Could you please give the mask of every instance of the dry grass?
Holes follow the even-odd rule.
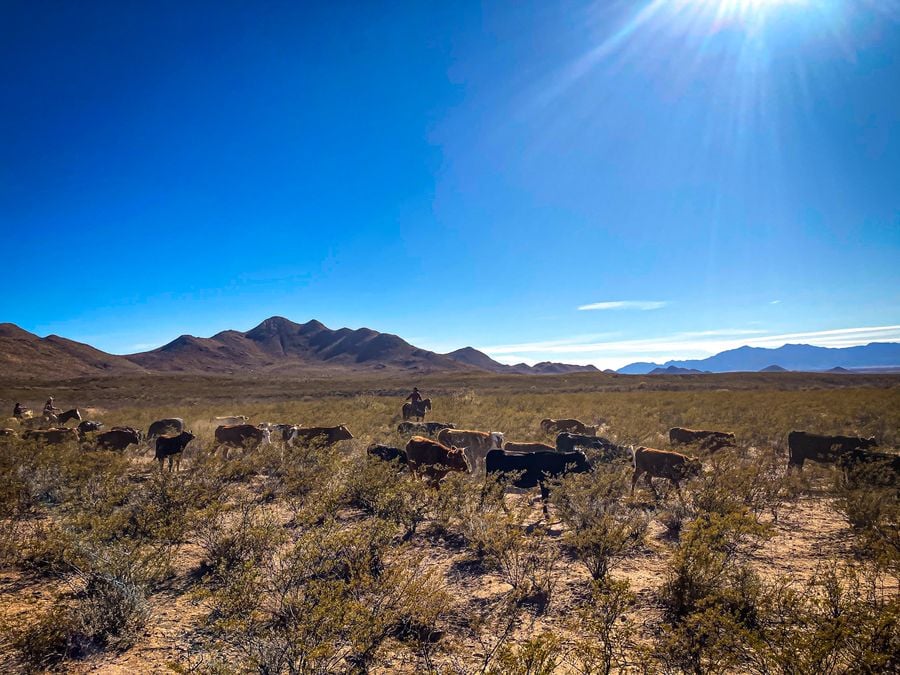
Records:
[[[394,467],[365,457],[369,442],[403,445],[395,430],[406,383],[386,377],[375,381],[300,381],[175,377],[0,384],[0,396],[32,401],[53,393],[61,405],[79,407],[96,420],[145,428],[156,418],[179,416],[197,435],[178,474],[159,474],[149,448],[131,449],[122,455],[0,441],[0,657],[5,671],[36,669],[151,671],[172,667],[199,672],[741,672],[884,671],[894,668],[899,639],[897,487],[843,479],[834,469],[812,465],[801,475],[786,476],[785,437],[791,429],[877,436],[887,450],[900,444],[900,378],[788,374],[644,378],[585,375],[554,377],[431,376],[416,383],[435,400],[434,419],[470,428],[503,431],[510,440],[545,440],[537,424],[542,417],[574,417],[604,426],[601,434],[620,443],[668,447],[666,432],[673,425],[734,431],[739,446],[705,458],[706,473],[687,484],[683,503],[666,485],[628,495],[627,466],[605,467],[557,486],[547,523],[532,493],[482,499],[483,478],[454,474],[435,492]],[[263,449],[224,460],[211,454],[215,415],[248,414],[252,420],[323,425],[346,423],[357,438],[333,448]]]

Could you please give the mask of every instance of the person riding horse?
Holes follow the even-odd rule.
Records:
[[[431,409],[431,399],[423,398],[418,389],[414,388],[412,393],[406,398],[402,408],[403,412],[403,419],[407,420],[414,416],[418,419],[422,419],[426,416],[427,411]]]
[[[28,409],[24,407],[20,402],[16,402],[14,408],[13,417],[19,419],[23,418],[28,410]]]
[[[47,400],[43,409],[43,414],[48,417],[62,411],[60,409],[55,407],[53,403],[54,400],[52,396]]]
[[[418,389],[415,386],[411,394],[407,396],[405,400],[409,401],[415,406],[420,403],[423,399]]]

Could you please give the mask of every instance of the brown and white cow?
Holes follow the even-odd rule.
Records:
[[[407,443],[405,450],[407,459],[407,464],[414,475],[424,475],[431,481],[436,484],[441,480],[451,471],[468,472],[470,468],[464,449],[453,446],[449,447],[431,439],[419,436],[413,436]]]
[[[549,434],[565,432],[588,435],[596,435],[599,428],[595,425],[588,425],[574,418],[556,419],[546,418],[540,421],[540,427],[544,433]]]
[[[465,448],[466,456],[470,466],[474,470],[479,469],[484,466],[485,457],[491,449],[502,449],[505,435],[501,432],[487,432],[472,430],[459,430],[446,428],[438,432],[437,437],[438,442],[448,447],[455,446],[461,448]]]
[[[28,430],[23,433],[23,439],[28,440],[34,440],[40,443],[53,444],[61,444],[69,442],[77,442],[79,438],[76,428],[57,428],[46,430]]]
[[[224,448],[224,455],[227,460],[229,448],[243,448],[249,450],[257,449],[261,444],[270,444],[270,433],[268,429],[248,424],[238,424],[236,425],[223,425],[216,428],[215,437],[217,447]]]
[[[875,437],[866,438],[835,435],[831,436],[813,434],[801,431],[791,431],[788,436],[788,446],[789,452],[788,469],[795,467],[802,470],[805,461],[809,460],[821,463],[835,463],[845,454],[857,449],[866,449],[878,446]]]
[[[703,466],[699,460],[674,451],[660,450],[644,447],[638,447],[634,452],[634,472],[632,480],[632,495],[639,477],[645,474],[648,485],[652,488],[652,477],[669,479],[680,493],[680,481],[700,474]]]

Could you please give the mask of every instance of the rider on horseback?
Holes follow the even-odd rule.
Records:
[[[25,414],[27,409],[20,403],[16,401],[14,408],[13,417],[17,418],[22,418]]]
[[[417,387],[414,387],[412,392],[405,400],[409,401],[414,405],[412,406],[417,406],[423,399]]]
[[[62,411],[60,409],[55,407],[53,403],[54,397],[50,396],[44,406],[43,413],[46,417]]]

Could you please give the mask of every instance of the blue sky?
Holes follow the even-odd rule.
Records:
[[[0,220],[4,241],[0,318],[42,335],[54,332],[119,354],[159,346],[180,334],[209,335],[226,328],[248,329],[270,315],[388,331],[440,352],[471,344],[506,362],[550,359],[617,367],[631,361],[697,357],[742,344],[777,346],[789,341],[838,346],[900,339],[900,4],[894,0],[659,0],[655,2],[348,3],[244,2],[4,2],[0,30]]]

